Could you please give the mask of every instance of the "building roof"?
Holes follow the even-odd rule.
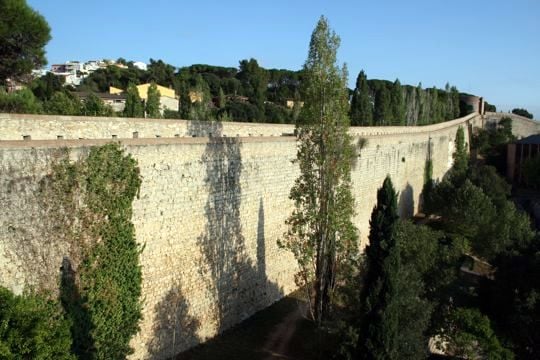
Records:
[[[521,144],[540,144],[540,134],[536,134],[538,135],[533,135],[523,138],[516,142],[516,143]]]
[[[103,100],[124,100],[126,99],[126,95],[122,94],[118,94],[100,93],[95,93],[84,91],[79,91],[77,92],[72,92],[76,95],[81,99],[85,99],[89,97],[91,93],[92,94],[96,95],[98,97]]]

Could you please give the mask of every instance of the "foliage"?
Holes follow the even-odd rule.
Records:
[[[20,90],[10,93],[5,92],[1,87],[0,89],[0,111],[10,113],[37,114],[42,113],[42,106],[38,99],[34,95],[29,89],[24,89]]]
[[[188,119],[191,120],[202,120],[209,121],[214,120],[215,115],[213,110],[214,108],[211,97],[209,89],[207,84],[201,76],[197,74],[196,79],[195,86],[190,89],[190,92],[195,94],[199,98],[192,102],[190,98],[190,103]]]
[[[526,109],[520,108],[515,108],[510,111],[514,114],[518,115],[531,119],[533,119],[533,114],[529,113]]]
[[[65,184],[65,196],[80,191],[80,199],[73,195],[74,201],[84,204],[80,210],[80,232],[75,234],[81,243],[78,257],[82,259],[77,267],[77,272],[64,274],[61,292],[63,304],[73,323],[72,330],[75,354],[84,359],[121,359],[131,353],[129,342],[131,338],[139,329],[138,322],[141,317],[141,269],[139,263],[140,246],[136,243],[134,226],[131,222],[133,199],[138,193],[141,182],[136,162],[131,156],[127,155],[115,144],[109,144],[100,147],[92,148],[87,158],[83,161],[73,165],[65,164],[57,169],[59,180]]]
[[[367,81],[367,77],[364,71],[362,70],[357,77],[356,86],[352,96],[350,113],[351,125],[356,126],[368,126],[372,125],[373,119],[373,107],[371,99],[369,86]]]
[[[298,143],[297,162],[300,168],[300,174],[291,190],[290,197],[296,206],[287,221],[289,229],[279,246],[292,251],[299,265],[300,270],[296,278],[298,285],[306,287],[313,316],[319,326],[329,314],[337,284],[342,284],[344,277],[351,276],[354,272],[357,249],[357,232],[351,220],[354,213],[354,200],[350,191],[351,183],[350,173],[354,151],[348,133],[346,71],[336,65],[336,54],[339,43],[339,37],[331,31],[326,18],[321,17],[311,37],[309,54],[303,69],[305,78],[301,88],[305,103],[296,127]]]
[[[404,103],[402,86],[399,80],[400,79],[396,79],[392,86],[390,96],[390,105],[392,113],[392,118],[393,120],[392,125],[406,125],[405,110],[405,103]]]
[[[540,157],[538,156],[536,157],[530,158],[524,161],[522,165],[522,171],[524,179],[525,184],[529,187],[536,189],[540,189]]]
[[[500,173],[506,173],[507,144],[512,142],[516,139],[512,132],[512,119],[509,117],[503,117],[495,126],[489,127],[486,129],[479,129],[477,134],[472,138],[472,145],[485,160],[487,164],[495,166]]]
[[[122,89],[126,89],[131,83],[135,84],[144,83],[146,78],[145,76],[146,72],[134,67],[122,68],[115,66],[108,66],[108,67],[94,71],[89,76],[84,79],[79,87],[79,91],[85,91],[103,93],[108,92],[110,86]]]
[[[455,179],[452,181],[458,181],[464,177],[467,171],[469,163],[469,157],[467,147],[464,136],[464,129],[460,126],[456,132],[455,143],[455,150],[453,154],[453,159],[454,161],[450,176]]]
[[[43,76],[33,80],[30,86],[31,90],[38,99],[42,101],[50,100],[55,93],[63,90],[63,82],[61,78],[57,76],[50,72],[47,72],[47,74]]]
[[[237,77],[241,82],[245,92],[245,95],[249,97],[251,103],[255,105],[260,109],[263,108],[266,97],[266,92],[268,81],[268,75],[266,71],[258,65],[257,60],[253,59],[240,61],[239,71]]]
[[[42,295],[30,293],[22,295],[15,295],[6,288],[0,287],[0,359],[36,359],[40,360],[57,359],[76,359],[71,353],[71,339],[69,331],[70,323],[65,318],[58,304],[47,299]]]
[[[102,116],[106,117],[113,116],[114,112],[111,107],[107,105],[95,94],[91,93],[83,102],[81,110],[81,115],[90,116]]]
[[[491,327],[489,318],[481,314],[477,309],[465,308],[457,308],[452,310],[445,328],[443,330],[441,338],[447,342],[447,350],[452,354],[458,358],[475,359],[514,359],[513,353],[502,346]]]
[[[139,118],[144,117],[144,110],[142,102],[137,87],[132,83],[128,85],[126,93],[126,102],[123,114],[126,117],[132,117]]]
[[[490,312],[501,330],[511,342],[515,353],[521,358],[540,358],[540,329],[538,325],[540,321],[540,279],[537,275],[540,271],[540,249],[538,236],[528,247],[514,254],[506,254],[498,258],[495,263],[497,270],[494,283],[489,284],[489,304]]]
[[[50,29],[44,17],[28,6],[25,0],[4,0],[0,2],[0,85],[4,84],[8,78],[17,80],[30,73],[32,69],[38,68],[46,64],[45,51],[45,46],[50,39]]]
[[[361,330],[358,345],[359,355],[366,359],[398,359],[399,318],[399,304],[398,297],[399,279],[398,275],[401,269],[400,256],[400,249],[397,244],[396,233],[396,226],[398,221],[397,206],[397,196],[389,177],[386,177],[381,188],[377,191],[377,203],[372,212],[370,223],[369,244],[365,250],[367,268],[364,279],[364,285],[361,296],[362,309]]]
[[[148,89],[147,99],[145,105],[146,109],[146,116],[150,118],[161,118],[160,109],[160,93],[156,85],[156,83],[152,82]]]
[[[81,103],[79,99],[75,96],[63,91],[59,91],[54,93],[50,99],[44,103],[44,109],[47,114],[55,115],[79,115],[81,110]]]
[[[497,112],[497,109],[495,105],[491,104],[490,104],[487,102],[486,101],[484,106],[485,108],[486,113],[487,112]]]
[[[144,77],[143,82],[145,83],[149,82],[158,84],[166,87],[174,85],[175,77],[175,67],[160,60],[155,60],[151,58],[149,63],[147,67],[147,72]]]

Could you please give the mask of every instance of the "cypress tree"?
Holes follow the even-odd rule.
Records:
[[[146,116],[150,118],[160,118],[161,114],[160,113],[160,96],[161,96],[156,84],[152,82],[148,90],[146,105]]]
[[[385,85],[381,83],[381,85],[377,92],[375,100],[374,115],[374,125],[380,126],[383,125],[390,125],[393,119],[391,107],[391,98],[389,93]]]
[[[126,117],[144,117],[144,112],[142,102],[137,89],[134,84],[131,83],[128,85],[126,102],[123,114]]]
[[[370,96],[370,91],[365,72],[361,70],[357,78],[356,85],[352,98],[351,103],[350,118],[351,116],[351,125],[356,126],[369,126],[373,124],[373,107]]]
[[[396,79],[392,86],[391,93],[391,106],[393,122],[392,125],[396,125],[400,126],[406,124],[405,111],[405,107],[402,87],[399,79]]]
[[[398,297],[400,262],[400,251],[397,245],[396,228],[398,219],[397,206],[397,197],[391,179],[387,176],[377,194],[377,203],[371,215],[370,225],[369,244],[366,248],[367,271],[362,296],[362,310],[363,316],[358,346],[360,358],[365,359],[398,359],[398,339],[399,335],[398,326],[399,301]]]

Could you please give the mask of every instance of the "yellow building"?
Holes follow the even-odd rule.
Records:
[[[166,97],[174,99],[176,98],[174,90],[158,85],[156,85],[161,97]],[[150,83],[145,83],[147,84],[143,84],[136,86],[140,97],[143,100],[147,100],[148,94],[148,90],[151,85]]]
[[[178,111],[178,98],[175,93],[174,89],[167,88],[163,86],[156,85],[160,95],[160,111],[162,114],[164,110],[167,109],[174,111]],[[148,91],[151,84],[147,83],[145,84],[137,85],[136,87],[141,100],[146,101],[148,97]],[[109,86],[109,94],[124,94],[125,90]]]

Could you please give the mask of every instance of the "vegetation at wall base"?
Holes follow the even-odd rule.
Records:
[[[139,190],[141,181],[136,161],[116,144],[108,144],[103,146],[90,148],[88,154],[75,163],[70,163],[67,151],[54,167],[46,186],[51,188],[53,199],[49,199],[51,211],[68,212],[69,221],[58,225],[70,227],[66,231],[70,245],[69,255],[65,256],[62,264],[59,294],[59,299],[53,299],[54,294],[29,293],[22,296],[15,296],[5,289],[0,288],[0,354],[7,358],[58,359],[123,359],[132,352],[129,342],[139,329],[142,305],[140,300],[142,276],[138,258],[143,248],[136,242],[134,226],[131,222],[133,201]],[[52,218],[64,219],[64,214],[50,214]]]
[[[8,289],[0,286],[0,359],[26,359],[47,360],[51,359],[68,360],[75,360],[76,358],[71,352],[72,338],[69,330],[70,323],[57,302],[49,300],[47,295],[29,292],[22,295],[15,295]]]

